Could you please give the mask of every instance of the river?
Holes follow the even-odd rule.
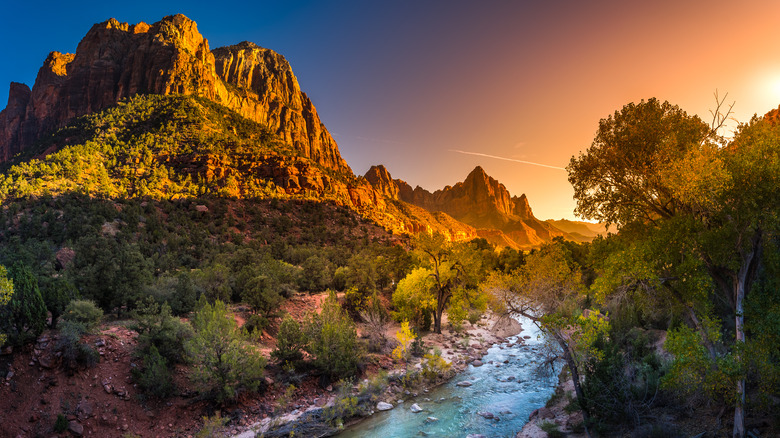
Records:
[[[557,371],[552,373],[538,373],[537,368],[541,360],[540,347],[543,341],[538,329],[527,319],[519,319],[524,329],[519,335],[507,338],[513,346],[492,346],[483,360],[483,367],[469,367],[449,382],[415,398],[408,399],[391,410],[377,413],[340,433],[339,438],[368,437],[397,438],[420,437],[464,438],[470,434],[481,434],[487,437],[513,437],[527,421],[531,412],[544,405],[554,391],[557,381]],[[410,406],[416,402],[424,411],[412,414]],[[468,387],[459,387],[457,382],[469,381],[473,384]],[[515,341],[525,336],[531,336],[521,344]],[[481,414],[491,413],[495,418],[490,419]]]

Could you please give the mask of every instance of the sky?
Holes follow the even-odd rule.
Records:
[[[780,104],[780,2],[774,0],[708,1],[655,0],[651,2],[617,1],[511,0],[277,1],[197,1],[69,2],[47,1],[5,3],[0,23],[0,108],[6,105],[10,81],[33,85],[37,72],[50,50],[71,53],[92,25],[112,17],[132,24],[142,21],[154,23],[166,15],[182,13],[194,20],[212,48],[248,41],[284,54],[355,174],[364,174],[372,164],[384,164],[393,176],[432,191],[460,182],[478,165],[515,195],[526,194],[535,215],[541,219],[574,219],[575,203],[565,168],[570,159],[589,148],[600,121],[629,103],[653,97],[670,102],[710,122],[716,91],[735,107],[726,134],[755,114],[762,115]]]

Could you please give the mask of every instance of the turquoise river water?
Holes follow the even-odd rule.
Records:
[[[557,383],[557,372],[539,373],[537,369],[541,359],[540,346],[543,341],[538,330],[529,320],[520,319],[524,331],[517,336],[509,337],[513,346],[492,346],[482,361],[484,365],[476,368],[471,365],[449,382],[415,398],[409,398],[391,410],[377,413],[340,433],[339,438],[368,437],[397,438],[420,437],[464,438],[470,434],[481,434],[487,437],[513,437],[527,421],[531,412],[544,405],[552,394]],[[412,414],[410,406],[416,402],[424,411]],[[469,387],[458,387],[457,383],[468,380],[473,384]],[[515,339],[530,336],[524,343],[517,343]],[[488,420],[486,413],[492,414],[495,418]],[[436,420],[428,419],[435,416]]]

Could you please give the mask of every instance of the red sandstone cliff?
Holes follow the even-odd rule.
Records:
[[[75,54],[50,53],[40,70],[32,90],[21,84],[12,83],[7,108],[0,113],[0,161],[6,161],[19,152],[33,145],[41,136],[78,116],[95,112],[115,104],[118,100],[138,94],[191,94],[204,97],[231,108],[246,117],[268,126],[306,157],[328,168],[351,174],[349,167],[340,155],[336,143],[322,124],[312,103],[301,90],[288,62],[278,53],[246,43],[210,51],[208,42],[198,31],[193,21],[181,14],[167,17],[152,25],[141,23],[130,25],[113,19],[94,25],[79,44]]]

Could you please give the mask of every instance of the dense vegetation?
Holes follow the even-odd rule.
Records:
[[[65,367],[74,372],[99,360],[92,348],[79,340],[107,315],[125,319],[138,334],[138,366],[133,379],[149,398],[164,398],[176,393],[171,370],[178,364],[188,364],[192,381],[202,395],[222,404],[233,402],[240,393],[261,390],[269,364],[283,382],[296,385],[309,375],[318,378],[322,386],[363,373],[371,354],[385,354],[405,363],[414,355],[424,357],[423,374],[432,381],[450,365],[424,347],[418,334],[475,323],[487,307],[532,318],[549,336],[551,362],[561,359],[576,386],[569,410],[583,412],[582,431],[610,434],[659,423],[664,408],[680,416],[702,411],[714,418],[727,407],[734,408],[733,435],[745,436],[745,425],[777,412],[780,383],[780,250],[779,246],[780,128],[758,117],[740,127],[731,141],[718,137],[716,128],[670,104],[652,100],[627,106],[601,122],[592,147],[568,165],[580,215],[616,224],[620,232],[584,245],[558,239],[529,253],[494,248],[484,239],[454,243],[435,233],[399,239],[333,201],[328,193],[289,197],[248,163],[276,157],[295,160],[290,149],[259,126],[203,99],[178,96],[149,96],[132,99],[102,113],[84,117],[42,143],[39,150],[60,149],[42,159],[19,158],[0,180],[0,329],[7,344],[22,345],[35,339],[47,326],[60,330],[59,350]],[[279,311],[294,294],[330,291],[321,311],[296,319]],[[275,329],[276,347],[268,359],[257,352],[257,333]],[[384,335],[391,317],[403,326],[396,344]],[[349,394],[333,409],[354,414]],[[247,323],[238,328],[233,311],[243,311]],[[367,339],[358,338],[357,325],[362,324]],[[670,425],[665,434],[682,434]]]

